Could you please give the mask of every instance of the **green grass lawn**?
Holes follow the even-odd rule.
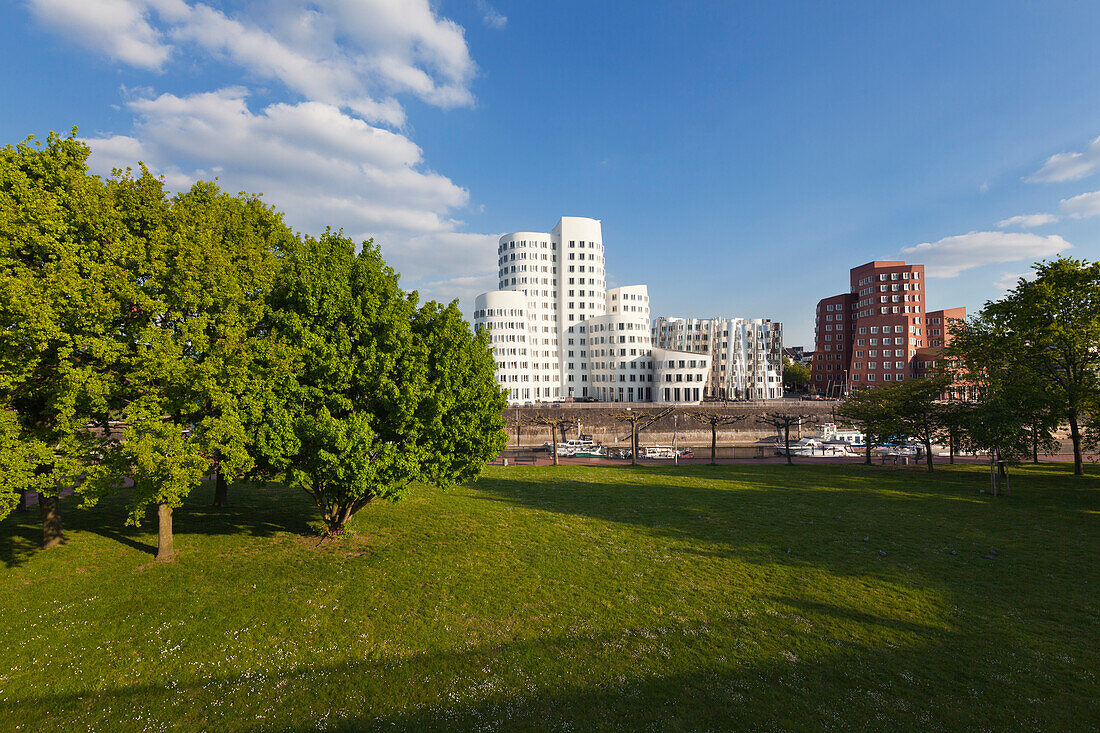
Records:
[[[403,503],[371,505],[353,521],[351,536],[318,546],[316,515],[306,496],[278,487],[234,486],[229,509],[211,509],[211,487],[202,487],[176,515],[176,561],[154,563],[155,527],[124,528],[121,497],[84,512],[63,502],[69,544],[48,552],[35,550],[37,514],[13,515],[0,526],[0,730],[314,729],[635,730],[806,729],[1095,730],[1100,722],[1100,532],[1100,484],[1096,472],[1075,481],[1064,464],[1015,470],[1010,499],[979,494],[989,475],[978,466],[923,472],[892,467],[737,465],[727,466],[490,468],[478,484],[445,493],[419,488]]]

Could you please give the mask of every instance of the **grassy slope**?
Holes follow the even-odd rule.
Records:
[[[1086,729],[1100,721],[1098,574],[1100,486],[1095,475],[1074,481],[1063,465],[1015,472],[1012,498],[995,500],[979,495],[987,475],[974,467],[936,472],[845,466],[702,466],[690,468],[573,467],[491,469],[476,486],[447,493],[419,489],[405,502],[368,507],[353,523],[354,537],[321,546],[304,536],[314,515],[305,497],[277,487],[234,487],[228,510],[209,510],[209,486],[176,514],[178,561],[150,563],[156,531],[124,529],[119,499],[82,513],[67,505],[68,546],[45,553],[33,551],[34,514],[8,518],[0,530],[0,729],[265,729],[452,728],[559,729],[883,728]]]

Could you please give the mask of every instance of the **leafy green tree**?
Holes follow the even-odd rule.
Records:
[[[351,240],[331,231],[317,240],[307,237],[299,250],[287,257],[282,276],[272,295],[271,332],[274,342],[267,362],[274,367],[277,401],[258,433],[257,447],[264,467],[310,495],[320,510],[328,535],[339,534],[354,514],[375,499],[401,499],[411,482],[421,480],[445,486],[475,477],[486,460],[504,447],[503,395],[493,378],[493,361],[483,336],[473,336],[453,305],[443,308],[431,303],[418,310],[415,293],[406,294],[372,242],[365,242],[358,255]],[[282,362],[272,354],[293,354],[292,362]]]
[[[921,378],[909,379],[880,386],[874,389],[880,390],[886,406],[893,413],[892,426],[897,432],[909,439],[919,441],[923,447],[928,471],[934,471],[932,445],[944,429],[944,405],[941,400],[951,382],[950,376],[943,374],[935,374]]]
[[[1036,463],[1040,447],[1050,453],[1058,448],[1054,433],[1062,418],[1057,406],[1058,400],[1048,385],[1034,379],[1030,371],[1021,369],[1004,349],[1003,337],[988,320],[978,317],[967,323],[958,324],[952,328],[952,343],[945,352],[955,381],[969,385],[971,398],[968,402],[957,406],[961,437],[971,451],[988,453],[997,461],[1017,462],[1029,454]]]
[[[157,505],[159,533],[157,558],[173,555],[172,512],[209,471],[217,475],[215,504],[225,502],[227,483],[254,468],[246,421],[258,411],[251,403],[262,395],[261,376],[254,365],[266,315],[266,301],[277,271],[276,261],[295,241],[278,214],[254,196],[222,194],[213,183],[201,182],[171,201],[156,237],[150,237],[149,260],[157,265],[154,275],[140,283],[149,303],[142,320],[133,331],[124,369],[127,379],[121,392],[126,425],[123,442],[114,453],[116,467],[135,481],[127,522],[138,525],[150,505]]]
[[[20,501],[25,492],[38,490],[41,485],[41,477],[36,474],[36,469],[40,466],[49,464],[53,454],[48,445],[32,438],[28,439],[20,424],[18,415],[13,410],[0,410],[0,478],[0,520],[7,516]]]
[[[783,357],[783,386],[785,390],[792,392],[803,392],[810,383],[810,370],[808,366],[804,364],[792,362],[788,357]]]
[[[871,465],[872,448],[876,445],[881,445],[894,439],[898,433],[897,423],[889,401],[889,393],[881,388],[864,385],[853,389],[845,400],[838,408],[838,415],[860,427],[865,436],[865,465]]]
[[[412,327],[426,353],[427,387],[416,412],[420,436],[421,480],[446,488],[478,477],[486,463],[500,454],[507,442],[505,411],[507,404],[505,393],[495,380],[495,361],[491,355],[488,331],[474,333],[461,314],[456,300],[445,307],[432,301],[423,305],[414,317]]]
[[[88,147],[75,138],[69,138],[50,133],[44,146],[34,139],[0,149],[0,401],[18,417],[5,430],[19,430],[18,442],[26,448],[15,464],[9,464],[13,481],[30,482],[39,493],[44,548],[64,542],[59,498],[64,489],[75,488],[86,504],[95,501],[104,484],[94,479],[104,471],[98,460],[108,439],[117,363],[123,347],[118,334],[143,306],[133,283],[144,272],[146,220],[129,216],[128,202],[159,190],[159,182],[148,176],[108,184],[87,173]]]
[[[953,464],[961,446],[967,435],[966,431],[969,424],[969,418],[972,408],[970,404],[961,400],[951,400],[941,406],[939,418],[941,427],[941,437],[947,442],[949,453],[949,463]]]
[[[1035,384],[1037,403],[1048,402],[1050,412],[1068,422],[1074,457],[1074,474],[1083,476],[1082,429],[1090,407],[1100,401],[1100,264],[1061,257],[1036,264],[1034,281],[1022,280],[1000,300],[987,303],[972,326],[984,340],[980,344],[953,343],[951,352],[963,354],[972,349],[970,357],[974,361],[984,352],[988,366],[997,371],[1010,371],[1016,384]]]

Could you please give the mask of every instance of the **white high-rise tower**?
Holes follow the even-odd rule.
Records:
[[[646,286],[638,285],[607,289],[601,224],[598,220],[580,217],[562,217],[550,233],[516,232],[501,236],[498,247],[498,290],[481,294],[475,300],[474,327],[489,330],[500,385],[508,390],[510,403],[543,402],[570,398],[620,402],[645,402],[656,400],[649,297]],[[700,386],[710,366],[709,357],[692,353],[689,360],[677,363],[669,378]],[[678,384],[667,400],[680,401]]]

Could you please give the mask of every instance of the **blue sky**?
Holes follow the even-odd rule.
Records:
[[[97,172],[143,160],[177,189],[214,174],[230,190],[260,191],[302,232],[338,226],[357,238],[375,236],[408,285],[436,299],[462,298],[465,305],[495,282],[495,237],[503,231],[550,229],[561,214],[602,219],[611,284],[648,283],[655,315],[769,317],[784,321],[788,345],[810,341],[815,301],[846,289],[848,268],[872,259],[904,258],[929,265],[929,305],[980,307],[1039,259],[1061,252],[1091,260],[1100,256],[1100,4],[1091,2],[753,3],[666,3],[344,0],[203,3],[192,0],[27,0],[0,5],[0,48],[7,73],[0,76],[0,141],[77,126],[91,145]]]

